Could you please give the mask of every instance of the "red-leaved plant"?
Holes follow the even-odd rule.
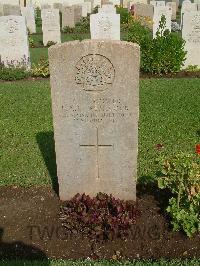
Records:
[[[200,155],[200,144],[197,144],[195,148],[196,154]]]
[[[139,212],[134,201],[127,201],[116,199],[111,195],[109,196],[103,193],[98,193],[96,197],[92,198],[90,196],[83,194],[82,195],[78,194],[74,196],[71,200],[65,202],[61,208],[61,215],[62,225],[66,228],[72,232],[80,232],[89,236],[94,239],[104,240],[109,239],[113,239],[117,237],[122,237],[126,236],[132,224],[134,224],[136,220],[137,216],[139,216]]]

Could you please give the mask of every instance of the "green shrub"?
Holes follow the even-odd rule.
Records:
[[[158,187],[162,189],[167,189],[173,194],[169,201],[169,205],[167,211],[170,215],[172,220],[172,224],[175,231],[182,230],[190,237],[195,233],[199,231],[200,233],[200,159],[199,155],[195,155],[185,154],[182,153],[166,159],[162,157],[158,160],[161,166],[160,176],[158,179]]]
[[[116,8],[117,14],[120,14],[120,23],[123,24],[128,24],[130,15],[127,8],[119,7]]]
[[[18,67],[11,65],[11,64],[6,67],[2,64],[0,64],[0,80],[9,81],[13,81],[23,79],[28,77],[29,75],[30,77],[30,72],[25,69],[27,68],[19,66]]]
[[[29,35],[28,37],[29,45],[31,48],[34,48],[35,46],[33,38]]]
[[[83,17],[80,22],[76,23],[75,29],[75,33],[88,33],[90,30],[90,21],[89,17]]]
[[[64,33],[69,33],[73,34],[77,33],[78,34],[89,33],[90,29],[90,21],[89,17],[83,17],[80,22],[76,23],[75,27],[73,28],[72,28],[68,26],[64,27],[63,30]]]
[[[185,59],[186,52],[184,51],[184,47],[185,41],[176,33],[171,33],[167,30],[165,30],[166,20],[164,16],[162,16],[159,26],[159,28],[156,34],[156,38],[153,39],[152,36],[151,31],[140,24],[140,22],[133,20],[129,22],[128,37],[128,41],[135,42],[139,44],[141,48],[141,70],[148,73],[157,74],[163,74],[172,72],[172,73],[180,71],[181,68]]]
[[[63,33],[75,33],[75,26],[74,28],[67,26],[66,26],[62,29]]]
[[[37,64],[33,64],[31,71],[32,76],[37,77],[48,77],[50,76],[49,69],[49,63],[47,59],[43,58],[41,58]]]

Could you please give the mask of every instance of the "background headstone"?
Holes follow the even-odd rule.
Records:
[[[156,36],[156,33],[159,27],[159,23],[161,19],[162,15],[164,15],[166,19],[166,24],[165,29],[168,29],[171,33],[171,23],[172,11],[169,7],[161,6],[157,6],[155,7],[154,8],[153,25],[153,38],[157,37]]]
[[[49,48],[49,56],[52,92],[52,104],[58,180],[59,180],[59,193],[61,200],[67,200],[79,193],[84,193],[94,196],[99,192],[111,194],[115,197],[127,200],[136,200],[136,194],[138,135],[139,97],[139,62],[140,58],[139,47],[137,44],[118,41],[102,41],[87,40],[83,41],[67,42],[58,46],[53,46]]]
[[[74,6],[65,6],[64,4],[62,11],[62,28],[63,28],[67,26],[72,28],[75,27],[75,19]]]
[[[187,51],[186,60],[184,65],[184,69],[190,65],[196,65],[200,68],[200,19],[200,11],[194,11],[192,12],[187,12],[183,14],[183,21],[182,36],[185,41],[186,41],[185,46],[185,50]]]
[[[172,9],[172,18],[170,19],[175,20],[176,20],[176,10],[177,10],[176,6],[176,2],[167,2],[166,5],[166,7],[168,7]]]
[[[80,21],[82,17],[82,6],[80,5],[74,5],[74,20],[75,24],[79,22],[80,22]]]
[[[27,7],[21,7],[21,12],[23,17],[24,16],[26,20],[27,27],[32,35],[33,32],[34,33],[36,33],[36,29],[35,16],[35,12],[33,7],[29,6]]]
[[[134,4],[134,11],[136,16],[140,16],[145,17],[153,18],[154,10],[153,5],[142,4],[138,3],[139,4]]]
[[[7,4],[3,4],[3,12],[4,16],[14,15],[15,16],[21,16],[21,13],[20,6],[18,6]]]
[[[120,40],[120,15],[118,14],[112,13],[108,13],[100,12],[102,13],[92,14],[90,17],[90,27],[91,39],[105,39],[116,40]]]
[[[53,9],[53,8],[51,9],[42,9],[41,13],[42,21],[43,40],[43,43],[45,46],[49,43],[47,42],[61,43],[60,23],[59,9]]]
[[[107,5],[109,4],[105,5],[101,5],[103,6],[99,8],[98,11],[100,14],[101,12],[108,13],[115,13],[116,15],[116,8],[112,5]]]
[[[183,14],[189,12],[189,13],[193,11],[197,11],[197,4],[195,3],[191,3],[190,1],[186,0],[182,3],[181,14],[181,23],[180,23],[182,27],[182,24]]]
[[[0,16],[1,16],[5,15],[3,13],[3,6],[0,2]]]
[[[7,67],[10,63],[11,64],[15,66],[23,66],[27,68],[30,68],[30,58],[28,42],[27,28],[26,27],[25,18],[21,16],[3,16],[1,17],[0,18],[0,32],[1,30],[0,39],[0,52],[1,62],[3,62]]]

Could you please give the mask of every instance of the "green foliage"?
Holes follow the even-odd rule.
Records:
[[[34,48],[35,47],[34,42],[34,40],[29,34],[28,39],[29,43],[29,47]]]
[[[166,159],[162,157],[158,160],[161,164],[161,177],[158,178],[158,187],[162,189],[169,189],[173,196],[169,201],[169,205],[167,211],[170,215],[172,219],[172,224],[175,231],[182,230],[190,237],[195,233],[199,231],[200,233],[200,159],[199,155],[193,155],[181,153]]]
[[[41,15],[41,11],[39,7],[37,7],[35,11],[35,17],[36,25],[37,27],[41,27],[42,25]]]
[[[75,33],[88,33],[90,30],[90,21],[89,16],[87,17],[83,17],[80,22],[76,23],[75,29]]]
[[[49,64],[48,59],[42,58],[40,58],[39,62],[37,64],[33,64],[31,71],[32,76],[37,77],[48,77],[50,76],[49,69]]]
[[[135,42],[139,44],[141,48],[141,71],[148,72],[154,74],[161,74],[180,71],[181,68],[185,59],[186,52],[184,50],[184,46],[185,42],[179,35],[175,33],[171,33],[167,30],[165,30],[166,20],[164,16],[162,16],[159,26],[159,28],[156,34],[156,38],[152,38],[150,30],[141,25],[140,22],[133,20],[129,22],[128,37],[128,41]]]
[[[81,34],[88,33],[90,30],[90,21],[89,17],[83,17],[80,22],[76,23],[76,24],[74,28],[72,28],[68,26],[64,27],[63,30],[64,33],[68,33]]]
[[[48,47],[49,47],[56,44],[56,43],[52,41],[47,41],[49,42],[45,45]]]
[[[196,72],[200,71],[200,67],[199,69],[198,65],[189,65],[186,69],[187,72]]]
[[[2,64],[0,64],[0,80],[9,81],[13,81],[22,79],[27,78],[30,74],[31,73],[24,68],[26,67],[22,67],[20,66],[16,67],[12,65],[10,65],[7,67],[6,67]]]
[[[62,29],[63,33],[75,33],[75,28],[69,27],[70,26],[66,26]]]
[[[120,23],[123,24],[128,24],[130,15],[127,8],[124,8],[119,6],[119,7],[116,8],[117,14],[120,14]]]
[[[98,8],[100,7],[96,6],[95,6],[92,11],[91,14],[97,14],[98,12]]]

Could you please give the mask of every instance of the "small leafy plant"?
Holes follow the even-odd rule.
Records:
[[[49,47],[56,44],[56,43],[52,41],[48,41],[46,45],[48,47]]]
[[[200,71],[200,67],[199,69],[198,65],[189,65],[186,69],[187,72],[196,72]]]
[[[190,237],[195,233],[199,231],[200,233],[200,159],[199,155],[200,149],[197,149],[197,155],[180,153],[169,158],[165,158],[161,157],[159,160],[161,167],[160,175],[161,175],[158,179],[158,187],[161,189],[167,189],[173,194],[169,201],[169,206],[167,207],[167,211],[170,215],[172,220],[172,224],[175,231],[182,230]]]
[[[34,40],[30,35],[28,37],[29,45],[32,49],[33,48],[35,47]]]
[[[44,58],[40,58],[39,62],[37,64],[33,64],[32,67],[31,72],[32,76],[37,77],[48,77],[50,76],[49,67],[49,62],[48,60]]]
[[[96,197],[92,198],[84,194],[80,195],[80,194],[75,195],[71,200],[65,202],[61,209],[61,218],[63,226],[72,232],[81,232],[88,235],[92,238],[98,240],[103,240],[112,239],[118,237],[124,237],[127,233],[133,223],[134,224],[139,213],[134,202],[132,201],[124,201],[119,199],[115,199],[112,195],[109,196],[103,193],[98,193]]]

